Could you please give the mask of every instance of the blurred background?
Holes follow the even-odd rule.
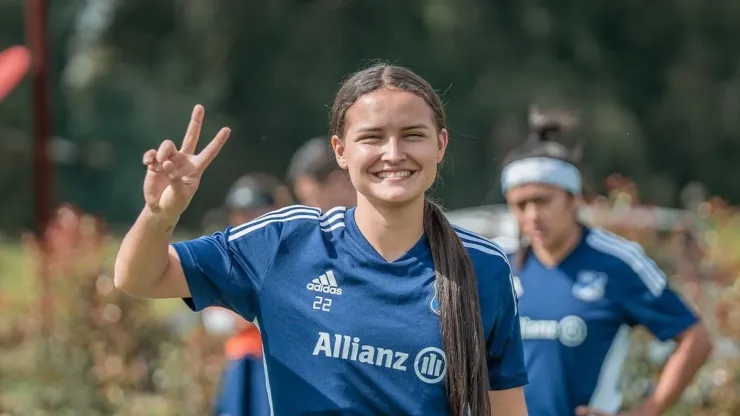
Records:
[[[167,138],[181,139],[193,105],[201,102],[207,111],[202,142],[224,125],[233,128],[232,138],[207,173],[196,198],[180,221],[178,238],[188,238],[225,225],[224,198],[236,179],[247,172],[267,172],[283,180],[291,157],[303,141],[328,131],[328,109],[342,77],[379,59],[413,68],[444,95],[451,132],[451,148],[436,191],[454,221],[493,237],[514,232],[501,204],[499,173],[504,154],[527,137],[527,113],[532,104],[575,110],[582,122],[571,138],[585,142],[585,169],[594,192],[586,219],[641,242],[709,323],[717,344],[712,358],[671,415],[740,415],[740,210],[740,167],[740,3],[728,1],[579,2],[448,0],[269,0],[83,0],[47,1],[46,23],[36,28],[26,23],[36,1],[0,0],[0,51],[23,44],[36,50],[33,39],[46,39],[47,59],[33,58],[27,75],[0,74],[0,393],[0,415],[207,415],[223,366],[224,335],[207,331],[201,318],[178,301],[149,302],[122,295],[112,286],[111,272],[117,244],[142,207],[143,152]],[[623,382],[628,403],[647,395],[670,348],[637,331]],[[42,115],[38,97],[48,97],[48,125]],[[33,151],[40,138],[49,140],[39,154]],[[48,157],[49,171],[38,162]]]

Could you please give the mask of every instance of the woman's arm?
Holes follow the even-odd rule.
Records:
[[[131,295],[146,298],[186,298],[191,296],[180,261],[174,249],[169,246],[169,240],[176,221],[168,218],[163,215],[154,213],[149,208],[144,208],[133,226],[123,240],[116,259],[114,281],[117,288]]]
[[[712,349],[709,334],[704,324],[699,322],[688,329],[676,338],[678,345],[666,363],[660,376],[653,394],[640,406],[648,410],[643,414],[656,415],[661,415],[676,403],[708,357]]]
[[[658,416],[662,415],[677,402],[700,368],[706,360],[712,348],[708,332],[704,324],[700,322],[692,326],[677,337],[678,346],[668,360],[661,374],[654,393],[634,410],[619,412],[616,416]],[[587,406],[580,406],[574,413],[578,416],[611,416],[609,414]]]
[[[515,388],[504,390],[495,390],[489,391],[489,397],[491,413],[491,416],[527,416],[528,414],[522,386]]]
[[[116,259],[114,280],[116,287],[132,295],[151,298],[176,297],[187,297],[191,295],[178,255],[169,245],[169,239],[178,219],[188,206],[198,188],[203,173],[222,148],[230,133],[229,128],[223,128],[200,153],[195,154],[205,111],[201,105],[195,105],[190,121],[180,150],[169,140],[163,141],[157,150],[151,149],[144,154],[143,163],[147,168],[143,189],[146,205],[133,226],[123,240]]]

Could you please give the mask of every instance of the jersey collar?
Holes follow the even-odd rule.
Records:
[[[355,221],[355,206],[346,211],[345,216],[345,225],[351,239],[360,249],[364,255],[370,258],[375,262],[379,262],[385,264],[402,265],[406,265],[417,262],[421,259],[427,259],[431,254],[426,236],[422,235],[415,245],[410,248],[403,256],[393,262],[389,262],[378,253],[366,239],[358,227]]]

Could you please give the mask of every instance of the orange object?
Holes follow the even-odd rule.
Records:
[[[227,340],[225,344],[225,356],[230,360],[237,360],[246,356],[250,356],[261,359],[262,357],[262,346],[261,335],[256,327],[251,325],[248,327],[243,329],[238,333]]]
[[[17,86],[29,70],[31,63],[31,53],[27,47],[18,45],[6,49],[0,52],[0,102]]]

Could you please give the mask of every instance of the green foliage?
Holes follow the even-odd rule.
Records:
[[[740,8],[734,2],[622,2],[608,3],[508,1],[494,3],[444,0],[412,0],[400,2],[276,1],[247,3],[235,0],[85,1],[50,2],[51,65],[55,134],[63,139],[56,148],[56,183],[60,200],[74,202],[87,211],[103,214],[112,224],[129,223],[141,206],[142,153],[165,138],[180,139],[193,104],[204,103],[208,112],[204,134],[207,138],[224,124],[233,127],[233,138],[207,174],[201,191],[181,223],[194,229],[207,210],[219,205],[231,181],[247,171],[266,171],[282,177],[292,151],[306,138],[327,132],[327,108],[342,76],[378,58],[413,67],[445,94],[453,142],[439,191],[448,207],[455,208],[500,200],[497,190],[498,164],[505,152],[525,137],[526,112],[530,104],[565,106],[579,112],[584,123],[576,135],[586,141],[586,162],[595,179],[617,170],[637,179],[648,202],[676,205],[680,191],[689,180],[701,181],[714,193],[740,202],[740,183],[728,175],[740,155],[738,104],[740,93],[740,54],[736,46]],[[0,156],[8,158],[0,172],[0,195],[14,195],[0,209],[0,226],[7,229],[29,224],[30,183],[10,180],[29,167],[31,122],[28,81],[0,106]],[[0,46],[23,42],[22,2],[0,0]],[[485,202],[480,198],[493,189]]]

